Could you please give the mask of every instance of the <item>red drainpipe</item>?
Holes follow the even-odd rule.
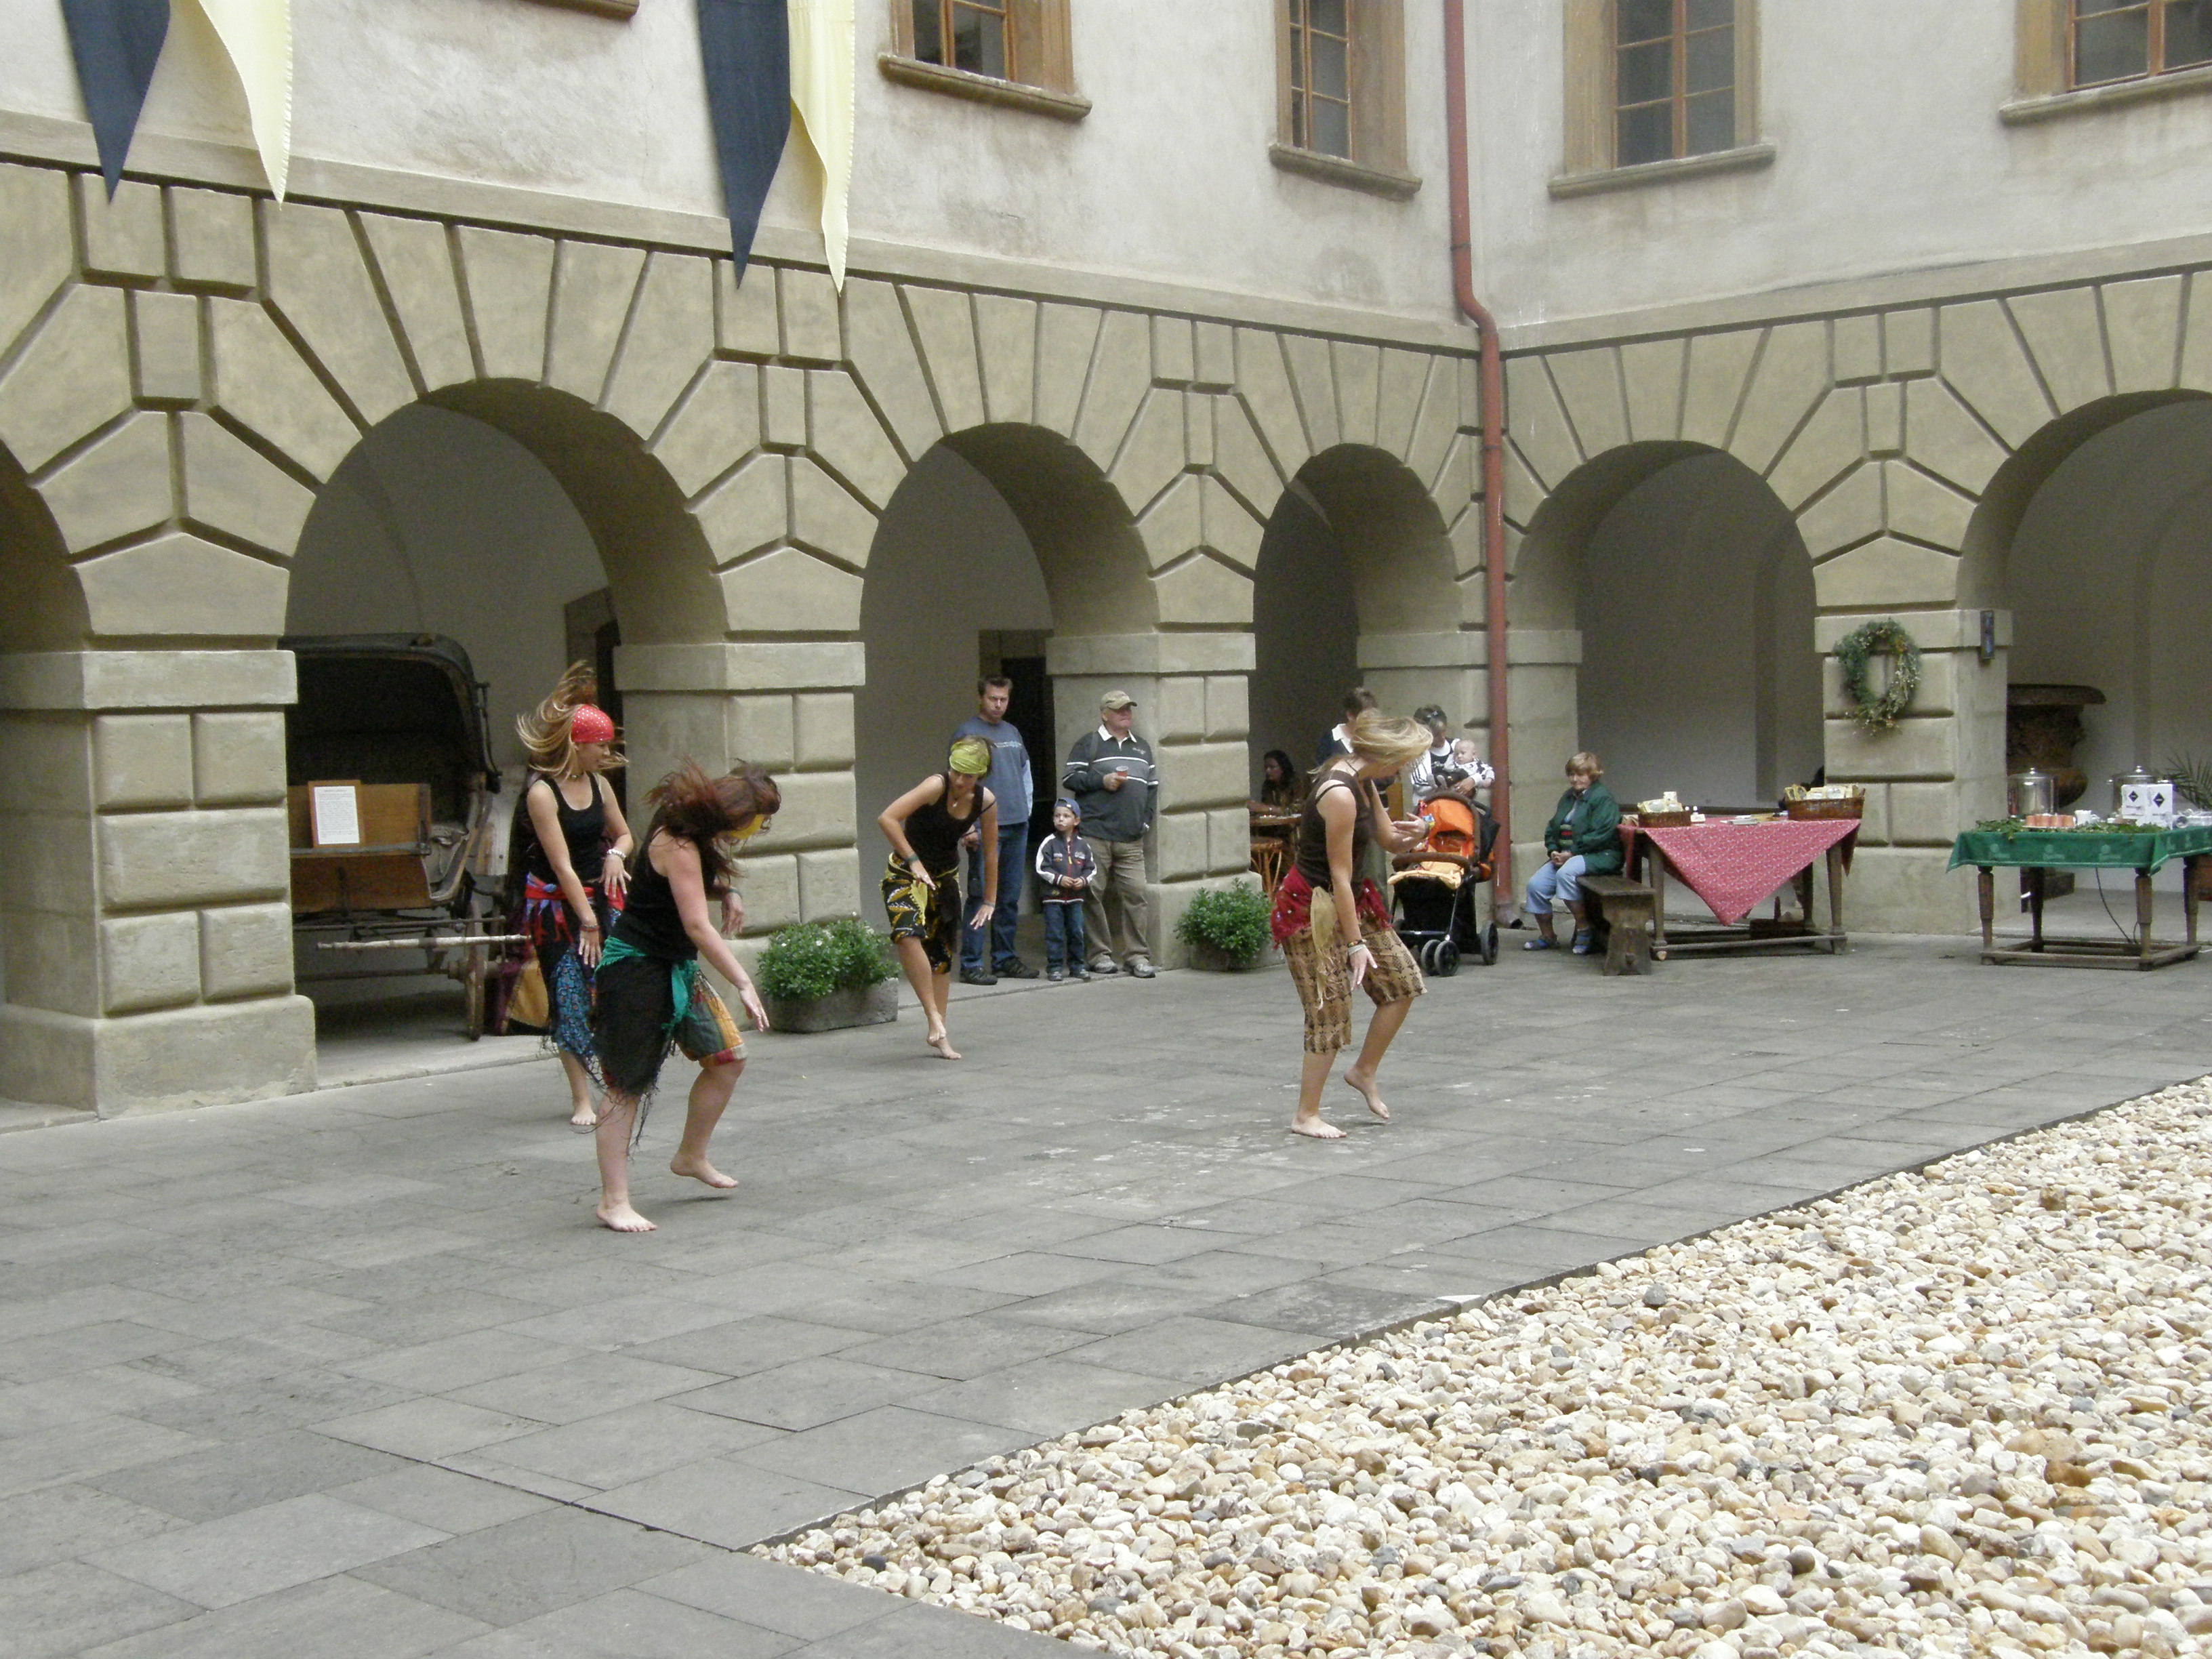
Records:
[[[1496,780],[1492,790],[1492,811],[1500,827],[1493,893],[1502,911],[1513,902],[1511,846],[1504,517],[1503,508],[1504,387],[1497,322],[1474,293],[1465,50],[1465,0],[1443,0],[1444,55],[1452,273],[1457,308],[1478,328],[1480,345],[1480,372],[1489,733]]]

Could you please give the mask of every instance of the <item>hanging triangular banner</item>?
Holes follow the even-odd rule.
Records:
[[[733,250],[740,280],[756,235],[762,206],[773,181],[788,132],[791,114],[790,55],[786,0],[696,0],[703,71]]]
[[[822,192],[821,223],[830,273],[841,291],[845,275],[848,229],[848,205],[855,139],[855,73],[856,33],[854,0],[789,0],[792,100],[820,168]]]
[[[278,201],[286,194],[291,142],[293,60],[290,0],[198,0],[229,57],[243,87],[254,139],[270,184]]]
[[[135,130],[164,42],[169,21],[169,0],[60,0],[82,92],[94,131],[101,168],[111,199],[118,188]]]

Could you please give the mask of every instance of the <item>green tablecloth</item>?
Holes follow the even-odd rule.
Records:
[[[2106,867],[2154,872],[2172,858],[2212,853],[2212,827],[2182,827],[2158,832],[2124,831],[2099,829],[2002,831],[1969,830],[1957,836],[1948,866],[2068,867]]]

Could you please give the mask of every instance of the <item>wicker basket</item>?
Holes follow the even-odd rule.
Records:
[[[1863,818],[1864,800],[1863,795],[1844,799],[1794,799],[1784,802],[1786,816],[1791,821],[1850,819],[1855,820]]]
[[[1688,826],[1692,821],[1692,810],[1685,808],[1678,811],[1640,812],[1636,815],[1638,826],[1644,829]]]

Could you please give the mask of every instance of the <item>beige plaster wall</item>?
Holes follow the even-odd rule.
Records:
[[[1485,0],[1468,8],[1478,289],[1509,327],[1940,266],[2124,246],[2212,230],[2212,201],[2198,186],[2200,157],[2212,140],[2212,97],[2201,94],[2027,125],[2006,125],[1997,111],[2014,96],[2014,6],[2007,1],[1855,0],[1847,6],[1771,0],[1759,6],[1761,138],[1776,147],[1771,167],[1556,200],[1547,186],[1563,170],[1563,33],[1559,0]]]

